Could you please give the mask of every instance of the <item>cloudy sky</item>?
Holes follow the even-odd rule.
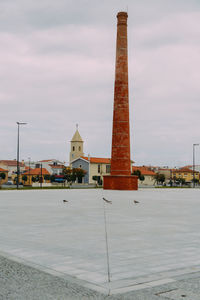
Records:
[[[131,155],[136,164],[179,166],[192,163],[192,144],[200,142],[200,0],[103,0],[99,1],[95,0],[0,0],[0,159],[16,159],[17,126],[15,121],[21,121],[29,123],[20,128],[21,159],[31,158],[32,160],[56,158],[67,162],[69,158],[70,142],[78,122],[80,134],[84,140],[84,153],[98,157],[109,157],[111,150],[112,118],[116,37],[116,15],[118,11],[128,11],[129,76],[131,147]],[[196,147],[196,162],[200,165],[200,147]]]

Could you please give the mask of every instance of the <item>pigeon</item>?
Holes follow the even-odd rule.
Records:
[[[139,201],[135,200],[134,201],[135,204],[141,203]]]
[[[112,201],[108,200],[107,199],[103,197],[103,200],[108,203],[111,204],[112,204]]]
[[[68,200],[63,200],[64,203],[68,202]]]

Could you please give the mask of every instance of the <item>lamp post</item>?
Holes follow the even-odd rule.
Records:
[[[30,162],[31,158],[29,157],[28,156],[29,162],[29,185],[31,185],[30,182]]]
[[[42,164],[41,162],[40,169],[40,188],[42,188],[42,183],[43,179],[42,174],[43,176],[42,171]]]
[[[199,144],[193,144],[193,189],[195,186],[195,146],[199,146]]]
[[[16,123],[18,127],[17,142],[17,190],[19,187],[19,176],[20,172],[19,157],[19,129],[20,125],[25,125],[28,123],[22,122],[16,122]]]

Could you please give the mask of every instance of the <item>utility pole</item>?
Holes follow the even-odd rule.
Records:
[[[41,168],[40,181],[40,186],[42,189],[42,179],[43,181],[42,172],[42,162],[41,164]]]
[[[195,146],[199,146],[199,144],[193,144],[193,188],[195,188]]]
[[[20,125],[25,125],[28,123],[22,122],[16,122],[17,126],[18,126],[17,141],[17,190],[19,187],[19,180],[20,170],[19,155],[19,129]]]

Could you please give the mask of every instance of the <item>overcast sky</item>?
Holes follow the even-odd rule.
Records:
[[[110,157],[111,150],[112,118],[116,42],[116,15],[118,11],[128,11],[129,92],[131,141],[131,156],[137,165],[159,165],[178,166],[192,163],[192,144],[200,142],[200,0],[194,0],[89,0],[0,0],[0,159],[16,159],[17,129],[16,121],[29,123],[20,128],[20,158],[26,160],[30,157],[34,160],[53,158],[68,162],[69,158],[70,142],[78,122],[79,131],[84,141],[84,151],[86,155],[101,157]],[[200,147],[196,147],[196,163],[200,165]]]

